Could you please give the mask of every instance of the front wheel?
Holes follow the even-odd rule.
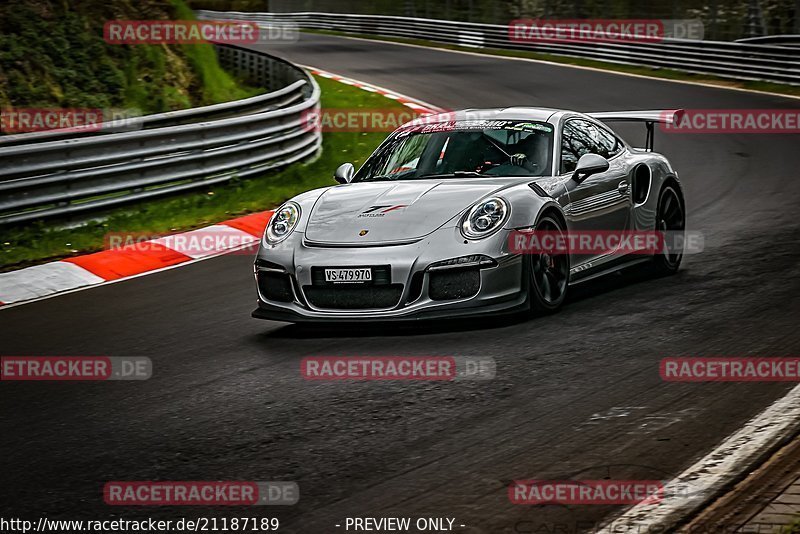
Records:
[[[528,255],[528,282],[531,311],[535,314],[553,313],[560,308],[566,297],[569,280],[569,254],[565,252],[561,253],[543,251],[539,253],[532,253]],[[535,231],[563,235],[565,230],[561,222],[550,216],[546,215],[537,223]]]

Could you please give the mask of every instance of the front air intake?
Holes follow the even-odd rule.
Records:
[[[302,288],[306,298],[312,306],[322,309],[365,310],[370,309],[386,309],[395,307],[399,303],[403,290],[403,284],[389,284],[385,285],[367,285],[348,287],[344,285],[332,286],[313,286],[307,285]]]
[[[292,302],[294,297],[290,275],[286,273],[257,271],[257,276],[258,284],[262,295],[267,300],[279,302]]]
[[[476,295],[480,288],[480,270],[477,268],[466,268],[468,269],[448,270],[444,270],[429,272],[429,297],[433,300],[449,300],[469,298]]]

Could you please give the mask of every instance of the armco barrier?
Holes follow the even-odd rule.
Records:
[[[142,117],[140,129],[115,133],[69,133],[54,131],[3,137],[0,143],[0,224],[10,224],[57,216],[67,216],[222,183],[234,178],[251,176],[313,156],[321,146],[321,133],[307,128],[303,119],[305,112],[319,106],[320,90],[313,78],[299,67],[263,53],[229,45],[217,45],[221,63],[230,70],[246,76],[272,92],[250,99]]]
[[[510,39],[508,26],[392,16],[310,12],[294,13],[254,13],[199,11],[197,16],[208,19],[252,20],[264,24],[293,24],[302,28],[339,31],[347,33],[426,40],[474,48],[493,48],[526,51],[597,60],[606,62],[677,70],[742,80],[759,80],[800,85],[800,48],[778,44],[669,39],[658,42],[518,42]]]

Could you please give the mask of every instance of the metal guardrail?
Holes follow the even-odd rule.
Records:
[[[307,128],[304,114],[319,106],[320,90],[313,78],[297,66],[260,52],[229,45],[217,45],[220,62],[228,69],[274,91],[250,99],[143,117],[143,130],[64,137],[65,132],[47,132],[14,136],[0,145],[0,224],[11,224],[108,208],[127,203],[200,188],[258,174],[302,160],[315,154],[321,146],[321,132]]]
[[[596,60],[606,62],[658,68],[665,68],[694,73],[707,74],[738,80],[756,80],[800,85],[800,51],[796,47],[756,43],[665,39],[660,42],[521,42],[510,39],[508,26],[392,16],[310,12],[296,13],[254,13],[199,11],[198,17],[209,19],[251,20],[265,24],[280,24],[293,23],[303,28],[339,31],[347,33],[426,40],[475,48],[492,48],[527,51]]]
[[[776,35],[755,37],[738,39],[736,42],[754,44],[771,44],[785,46],[792,46],[796,47],[800,46],[800,35],[792,34],[794,35]]]
[[[263,112],[281,108],[302,100],[303,96],[296,91],[296,83],[272,92],[240,100],[205,106],[136,117],[136,116],[101,123],[85,129],[77,128],[53,129],[20,134],[4,135],[0,136],[0,147],[17,146],[24,144],[98,135],[197,122],[201,120],[207,120],[238,116]]]

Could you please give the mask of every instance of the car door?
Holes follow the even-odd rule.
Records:
[[[570,230],[574,232],[623,231],[628,229],[631,208],[626,166],[622,157],[618,157],[625,146],[609,132],[588,120],[580,118],[570,118],[564,122],[561,134],[561,175],[571,175],[574,171],[578,161],[584,154],[592,153],[600,155],[609,160],[609,168],[606,172],[595,174],[581,181],[569,180],[567,184],[569,202],[565,210]],[[601,263],[600,258],[606,259],[614,250],[597,250],[590,253],[573,254],[571,260],[573,268],[579,267],[585,263],[590,262],[594,264]]]

